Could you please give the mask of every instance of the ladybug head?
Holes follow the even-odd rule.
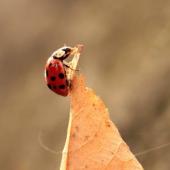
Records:
[[[52,54],[52,56],[54,59],[58,59],[62,60],[66,59],[70,54],[71,56],[72,50],[74,48],[68,47],[63,47],[59,49]]]

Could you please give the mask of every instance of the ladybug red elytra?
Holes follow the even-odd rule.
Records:
[[[78,52],[78,48],[77,47],[71,48],[73,47],[64,46],[53,53],[49,58],[45,66],[45,80],[49,89],[58,94],[63,96],[67,96],[69,92],[70,86],[70,81],[67,74],[67,69],[72,69],[69,64],[69,63],[66,62],[65,59],[76,52]]]

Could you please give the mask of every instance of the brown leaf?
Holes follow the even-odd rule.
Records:
[[[70,125],[67,136],[67,140],[64,151],[62,161],[61,170],[141,170],[143,169],[135,157],[131,152],[126,144],[121,137],[116,127],[112,122],[109,117],[108,110],[101,99],[90,89],[86,87],[83,76],[75,76],[73,83],[73,89],[71,93],[71,104],[70,121]]]

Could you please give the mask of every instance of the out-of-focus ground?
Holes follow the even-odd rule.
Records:
[[[44,82],[43,72],[45,63],[47,59],[53,51],[60,47],[65,43],[72,46],[80,42],[86,46],[80,61],[80,68],[82,73],[86,75],[89,87],[93,88],[100,97],[104,100],[110,111],[111,117],[118,127],[123,138],[129,145],[134,154],[156,146],[170,142],[170,1],[162,0],[147,0],[139,1],[133,0],[77,1],[65,0],[61,1],[25,0],[0,0],[0,7],[0,113],[0,170],[58,170],[61,157],[61,153],[65,140],[69,109],[69,98],[60,97],[49,91]],[[170,146],[138,157],[145,170],[170,170]],[[59,151],[57,155],[48,152],[41,148],[37,138],[42,131],[41,140],[49,147],[54,150]]]

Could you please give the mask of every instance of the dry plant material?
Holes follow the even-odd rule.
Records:
[[[123,140],[120,135],[116,127],[112,122],[109,117],[108,110],[101,99],[97,96],[95,94],[91,89],[87,88],[85,84],[84,78],[81,74],[80,76],[75,76],[72,83],[73,87],[71,93],[71,105],[70,118],[67,137],[62,159],[60,170],[144,170],[140,164],[132,153],[127,145]]]

